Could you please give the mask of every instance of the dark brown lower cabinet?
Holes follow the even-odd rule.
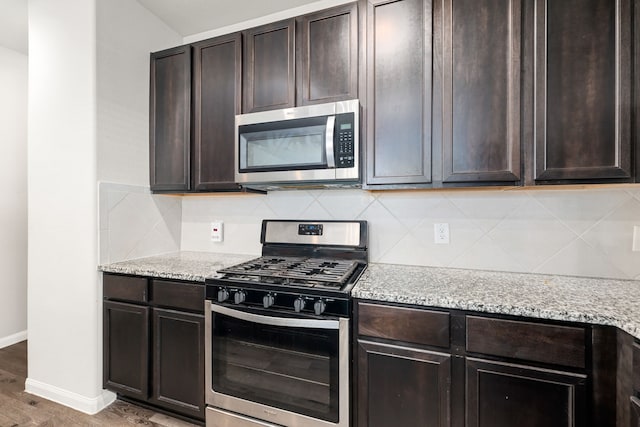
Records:
[[[104,369],[104,387],[115,392],[120,396],[180,416],[200,421],[204,421],[204,284],[154,279],[125,275],[105,274],[103,278],[104,290]]]
[[[468,358],[466,362],[467,371],[466,398],[466,407],[467,427],[493,427],[506,426],[533,427],[542,426],[549,427],[586,426],[586,390],[587,376],[585,375],[479,359]]]
[[[358,426],[363,427],[409,426],[440,427],[450,426],[450,384],[451,356],[447,354],[394,345],[370,342],[363,340],[358,340],[358,364],[359,371],[358,386]]]
[[[354,372],[357,378],[355,405],[355,418],[359,427],[413,426],[444,427],[614,427],[616,392],[616,356],[604,358],[605,351],[599,339],[592,339],[595,331],[611,339],[605,341],[613,346],[607,352],[615,351],[615,336],[594,326],[503,316],[494,316],[457,310],[447,310],[372,301],[356,301],[354,314],[356,340]]]
[[[640,399],[636,398],[637,397],[632,396],[630,400],[630,407],[631,419],[630,426],[633,427],[640,427]]]
[[[204,316],[170,310],[152,309],[152,332],[153,354],[152,381],[153,387],[150,400],[158,405],[163,406],[196,418],[204,418]]]
[[[149,329],[148,329],[150,308],[133,304],[118,302],[104,301],[104,316],[104,387],[122,395],[138,399],[146,399],[148,392]]]

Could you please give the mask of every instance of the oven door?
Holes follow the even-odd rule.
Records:
[[[287,426],[336,426],[345,427],[349,425],[349,320],[344,318],[330,320],[296,317],[278,317],[228,307],[206,301],[206,372],[207,404],[219,408],[271,423]]]

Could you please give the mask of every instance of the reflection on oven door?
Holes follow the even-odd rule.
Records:
[[[347,426],[349,417],[348,319],[324,320],[293,318],[281,318],[258,315],[211,304],[211,323],[208,327],[207,362],[207,403],[219,408],[282,425],[329,426]],[[281,322],[294,324],[284,326]]]
[[[260,421],[224,411],[214,408],[208,407],[206,411],[206,427],[279,427],[274,424],[265,423]]]

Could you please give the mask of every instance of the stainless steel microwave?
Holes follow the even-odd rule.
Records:
[[[235,119],[236,138],[235,153],[235,181],[245,186],[270,189],[291,186],[306,185],[337,186],[351,187],[360,185],[360,152],[359,129],[360,106],[358,99],[331,103],[237,115]]]

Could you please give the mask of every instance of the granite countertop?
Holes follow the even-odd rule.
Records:
[[[574,277],[411,266],[371,263],[352,291],[354,298],[391,302],[556,320],[615,326],[640,339],[640,281],[584,278]],[[218,270],[256,258],[258,255],[239,255],[197,252],[177,252],[168,254],[113,263],[99,266],[100,271],[199,282],[216,275]]]
[[[206,278],[214,277],[218,270],[256,258],[256,255],[242,255],[184,251],[101,265],[97,268],[104,272],[127,274],[189,281],[204,282]]]
[[[548,319],[615,326],[640,339],[640,281],[584,278],[575,277],[497,272],[381,264],[370,264],[351,294],[356,298],[419,305]]]

